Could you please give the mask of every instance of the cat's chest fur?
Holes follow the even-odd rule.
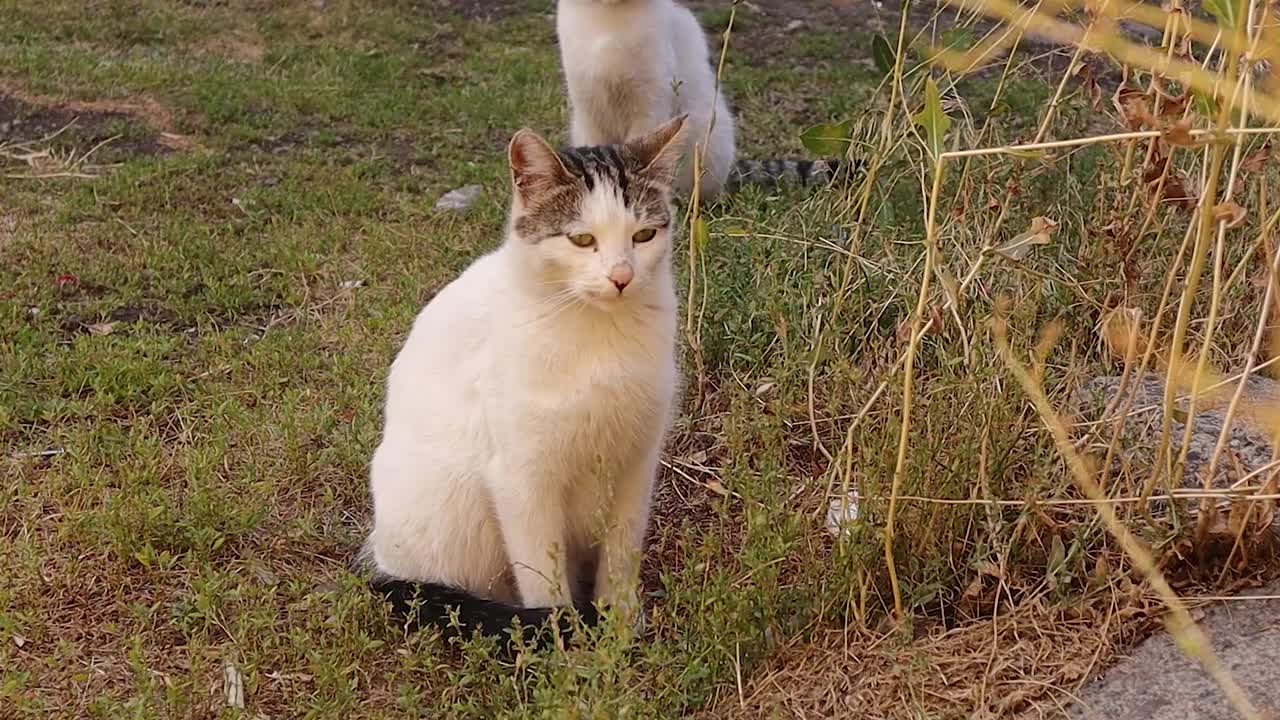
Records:
[[[607,321],[563,322],[553,333],[517,333],[507,339],[514,345],[497,347],[494,357],[510,357],[518,343],[523,363],[505,363],[488,376],[492,381],[485,394],[490,400],[498,437],[520,428],[536,428],[540,446],[553,448],[558,461],[578,474],[585,470],[584,465],[627,458],[664,426],[675,382],[674,329],[664,316],[637,319],[632,324]],[[503,399],[519,399],[507,405]]]
[[[615,96],[637,86],[643,89],[642,96],[651,95],[657,85],[670,85],[675,68],[674,53],[669,40],[661,30],[666,24],[665,13],[660,9],[621,4],[610,6],[574,7],[572,12],[561,11],[558,18],[558,32],[563,65],[570,82],[576,85],[606,87]]]

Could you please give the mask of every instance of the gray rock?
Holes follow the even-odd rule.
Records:
[[[1149,46],[1158,47],[1163,41],[1163,31],[1128,19],[1121,19],[1118,23],[1118,27],[1124,35],[1133,40]]]
[[[1214,472],[1213,487],[1226,487],[1240,478],[1229,452],[1246,474],[1256,471],[1271,463],[1273,451],[1267,434],[1256,420],[1256,407],[1280,403],[1280,383],[1256,374],[1248,378],[1240,406],[1233,418],[1227,446]],[[1156,450],[1164,417],[1164,384],[1161,376],[1149,372],[1132,383],[1128,392],[1136,392],[1124,427],[1121,444],[1133,462],[1149,464]],[[1207,470],[1225,420],[1226,407],[1236,387],[1234,382],[1216,391],[1212,397],[1198,399],[1187,452],[1187,461],[1180,482],[1183,487],[1199,487],[1203,485],[1202,472]],[[1121,377],[1097,377],[1082,386],[1075,394],[1074,404],[1083,421],[1096,422],[1120,389]],[[1171,421],[1170,445],[1176,451],[1180,450],[1189,403],[1184,395],[1178,395]],[[1109,428],[1102,433],[1102,443],[1109,442],[1114,413],[1103,423]],[[1122,410],[1123,400],[1112,412]]]
[[[1067,713],[1069,717],[1081,720],[1234,720],[1240,717],[1228,702],[1215,681],[1193,660],[1182,653],[1168,634],[1161,633],[1140,644],[1134,652],[1081,691]],[[1223,666],[1242,687],[1251,701],[1265,717],[1280,717],[1280,625],[1275,621],[1280,615],[1280,583],[1242,596],[1268,599],[1237,599],[1211,607],[1199,624],[1210,637],[1214,652]]]
[[[443,210],[462,211],[471,206],[482,194],[482,187],[478,185],[466,185],[443,194],[434,205],[437,210]]]

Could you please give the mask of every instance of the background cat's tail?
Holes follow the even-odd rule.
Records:
[[[524,642],[540,647],[549,644],[553,634],[543,625],[555,614],[552,608],[526,608],[497,601],[480,598],[457,588],[437,583],[409,581],[378,574],[369,581],[372,589],[390,602],[394,614],[413,627],[435,626],[447,636],[457,634],[459,629],[468,637],[473,631],[499,639],[508,648],[511,638],[509,631],[515,620],[519,619]],[[560,633],[566,637],[572,634],[575,625],[565,609],[556,615]],[[578,610],[586,626],[595,625],[599,618],[593,606],[588,604]],[[456,609],[458,617],[458,627],[453,626],[451,614]]]
[[[738,159],[729,178],[729,187],[736,188],[747,184],[769,186],[781,184],[794,184],[807,185],[828,183],[844,174],[849,167],[849,163],[834,159],[778,159],[756,160]]]

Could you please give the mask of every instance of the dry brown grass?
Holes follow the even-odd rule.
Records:
[[[1118,597],[1118,588],[1112,596],[1099,592],[1091,602],[1067,609],[1033,598],[984,620],[949,630],[941,627],[922,630],[913,638],[831,630],[817,635],[810,642],[786,648],[756,673],[737,696],[726,696],[713,716],[729,718],[787,717],[802,718],[852,717],[881,718],[957,717],[992,718],[1024,713],[1031,717],[1052,715],[1069,703],[1075,690],[1096,668],[1097,664],[1142,628],[1150,625],[1159,605],[1151,598]]]
[[[117,165],[96,163],[94,156],[101,148],[110,144],[116,137],[108,138],[84,150],[77,149],[61,150],[51,145],[52,141],[71,125],[33,142],[11,142],[0,143],[0,162],[7,179],[37,179],[70,178],[90,179],[98,177]]]
[[[1173,327],[1104,324],[1100,340],[1109,343],[1126,370],[1153,369],[1167,375],[1166,419],[1179,394],[1191,394],[1191,414],[1211,402],[1248,427],[1280,439],[1280,397],[1241,398],[1244,379],[1217,371],[1209,357],[1243,355],[1243,375],[1255,371],[1264,339],[1278,336],[1268,323],[1277,271],[1271,142],[1245,144],[1275,134],[1280,124],[1280,85],[1272,71],[1280,48],[1280,15],[1265,2],[1230,4],[1238,16],[1215,25],[1175,3],[1163,12],[1126,3],[1041,2],[1031,9],[996,0],[982,0],[969,6],[1004,21],[1011,32],[991,35],[969,53],[936,49],[936,60],[958,74],[983,65],[1018,42],[1025,30],[1078,48],[1030,144],[948,151],[924,128],[919,140],[937,147],[932,178],[922,178],[928,212],[916,310],[899,363],[903,419],[893,489],[889,501],[884,558],[898,620],[918,630],[909,640],[898,631],[876,632],[846,618],[843,627],[824,626],[787,648],[719,699],[711,717],[988,717],[1061,715],[1078,688],[1107,665],[1116,653],[1157,627],[1167,612],[1178,641],[1213,674],[1244,718],[1259,712],[1216,660],[1181,597],[1223,592],[1276,574],[1278,557],[1273,525],[1278,469],[1247,474],[1229,466],[1224,429],[1201,491],[1172,489],[1186,456],[1165,423],[1155,464],[1112,473],[1110,463],[1082,458],[1043,390],[1044,360],[1059,337],[1052,326],[1041,334],[1030,365],[1022,368],[1021,351],[1006,350],[1006,361],[1040,409],[1085,497],[1062,500],[976,498],[971,502],[1033,506],[1041,522],[1024,526],[1030,535],[1089,524],[1096,510],[1118,545],[1104,542],[1086,552],[1093,575],[1084,593],[1067,604],[1045,592],[1043,581],[1015,580],[1009,567],[978,574],[964,597],[972,602],[970,616],[938,624],[905,615],[894,568],[894,507],[901,503],[964,503],[956,500],[903,496],[898,489],[913,437],[908,421],[917,383],[912,372],[919,340],[951,323],[990,246],[966,273],[948,272],[950,249],[942,246],[943,229],[967,214],[940,193],[945,168],[967,175],[973,158],[998,157],[1012,163],[1036,157],[1047,164],[1083,146],[1106,144],[1123,149],[1124,163],[1115,169],[1109,219],[1128,243],[1126,268],[1141,265],[1142,242],[1182,235],[1183,249],[1174,265],[1164,266],[1165,292],[1156,315],[1178,308]],[[1051,140],[1059,106],[1069,93],[1092,95],[1094,110],[1104,111],[1102,89],[1079,61],[1095,52],[1120,61],[1127,79],[1111,98],[1118,124],[1089,136]],[[1252,257],[1254,286],[1267,288],[1257,308],[1232,307],[1232,315],[1244,314],[1252,342],[1223,348],[1221,319]],[[1155,550],[1135,535],[1169,510],[1169,499],[1197,514],[1194,530]],[[1164,31],[1165,47],[1151,50],[1128,39],[1115,24],[1122,16],[1150,23]],[[1244,226],[1256,248],[1236,268],[1223,268],[1224,244]],[[832,460],[830,488],[850,489],[848,441]],[[1095,428],[1111,460],[1132,395],[1111,428]],[[1129,318],[1125,298],[1095,298],[1098,308]],[[1048,244],[1055,223],[1048,220],[1019,238]],[[854,419],[848,435],[889,386],[886,380]],[[1231,488],[1210,486],[1214,467],[1226,467]],[[866,192],[849,203],[860,219],[866,211]],[[886,118],[884,144],[903,126]],[[901,51],[890,83],[902,84]],[[1212,269],[1212,284],[1199,282],[1206,269]],[[904,85],[893,97],[913,95]],[[1217,382],[1215,395],[1202,394]]]

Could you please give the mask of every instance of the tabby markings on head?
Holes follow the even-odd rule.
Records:
[[[657,226],[664,226],[670,222],[667,205],[670,188],[649,176],[639,160],[627,146],[602,145],[559,149],[556,154],[571,177],[531,198],[523,212],[515,221],[515,230],[522,237],[534,243],[562,233],[564,227],[581,216],[581,201],[599,186],[603,190],[612,189],[635,215]]]

